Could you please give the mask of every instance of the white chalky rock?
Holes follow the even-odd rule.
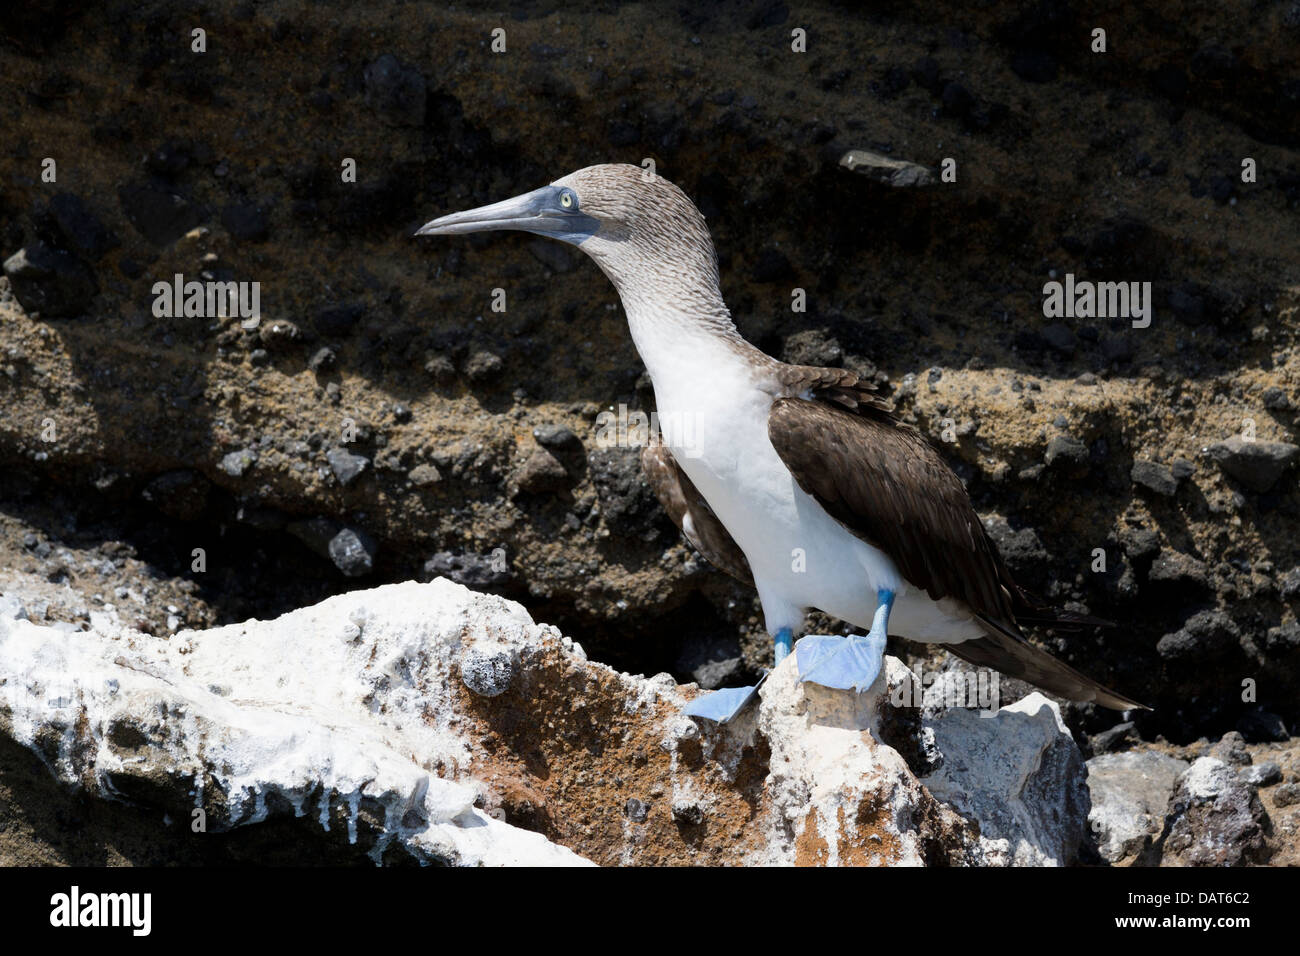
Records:
[[[316,818],[325,828],[342,824],[355,844],[363,813],[371,858],[380,861],[394,841],[419,860],[469,864],[557,865],[587,862],[537,834],[510,826],[475,808],[476,787],[438,777],[434,767],[465,768],[471,761],[470,743],[456,733],[449,675],[464,646],[476,641],[525,643],[547,633],[514,604],[441,579],[428,584],[409,582],[338,596],[267,622],[251,621],[201,632],[182,631],[167,640],[125,629],[66,631],[0,616],[0,731],[39,753],[57,777],[108,798],[147,792],[187,818],[195,807],[203,811],[209,830],[257,823],[278,807]]]

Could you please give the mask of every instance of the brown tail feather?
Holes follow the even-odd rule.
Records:
[[[1150,708],[1113,691],[1017,636],[1009,634],[994,623],[981,617],[988,636],[942,646],[948,651],[974,665],[992,668],[1009,676],[1020,679],[1073,701],[1094,702],[1115,710],[1146,709]]]

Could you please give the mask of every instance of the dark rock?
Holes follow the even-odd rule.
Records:
[[[1195,473],[1196,467],[1194,463],[1186,459],[1180,458],[1176,458],[1171,464],[1170,469],[1171,475],[1175,480],[1180,481],[1189,478]]]
[[[177,192],[149,184],[135,183],[121,187],[118,194],[120,203],[127,218],[146,240],[156,246],[167,246],[207,220],[209,214],[203,207],[193,203]]]
[[[396,403],[393,408],[392,413],[394,420],[401,424],[409,423],[412,420],[413,414],[410,408],[406,405],[402,403]]]
[[[543,447],[536,447],[532,451],[514,476],[514,482],[521,491],[530,494],[541,494],[559,490],[570,484],[569,476],[564,466],[550,451]]]
[[[781,0],[771,0],[771,2],[753,5],[755,9],[750,14],[747,21],[748,29],[755,30],[780,26],[787,22],[790,13],[789,6]]]
[[[118,263],[118,268],[122,275],[129,279],[137,279],[144,274],[145,266],[141,263],[128,257],[122,257]]]
[[[1300,456],[1300,446],[1282,442],[1244,441],[1239,435],[1210,446],[1207,451],[1208,456],[1216,461],[1225,473],[1249,489],[1258,493],[1267,492],[1276,484],[1283,474]]]
[[[283,530],[289,521],[284,512],[274,508],[259,505],[255,503],[247,503],[239,506],[236,513],[236,520],[260,531],[278,531]]]
[[[193,521],[200,517],[207,504],[210,484],[204,476],[192,470],[182,469],[161,474],[151,480],[141,492],[142,497],[153,504],[166,516],[182,521]]]
[[[656,537],[663,517],[658,501],[645,480],[640,465],[640,450],[635,448],[612,447],[597,449],[588,456],[589,473],[596,488],[606,525],[613,531],[625,535],[638,536],[649,540]]]
[[[1064,356],[1072,355],[1076,351],[1079,341],[1072,329],[1063,323],[1054,323],[1045,327],[1041,333],[1044,340],[1052,350]]]
[[[673,819],[681,824],[695,826],[703,823],[705,817],[704,810],[698,801],[683,797],[679,797],[673,801],[671,810]]]
[[[334,368],[336,364],[337,358],[335,351],[327,345],[317,350],[311,357],[308,362],[308,367],[311,371],[319,373]]]
[[[677,670],[686,674],[702,688],[710,690],[736,683],[745,672],[740,643],[733,637],[717,637],[703,641],[693,641],[683,651],[676,663]]]
[[[1237,729],[1246,740],[1251,743],[1282,742],[1289,740],[1290,735],[1285,723],[1279,715],[1257,708],[1242,715],[1237,722]]]
[[[1291,400],[1285,391],[1278,387],[1274,386],[1266,389],[1262,394],[1261,399],[1264,407],[1271,411],[1285,411],[1292,407]]]
[[[1058,73],[1058,62],[1052,54],[1044,50],[1024,49],[1013,53],[1010,63],[1011,70],[1023,80],[1033,83],[1045,83],[1055,81]]]
[[[960,83],[953,81],[944,86],[941,96],[944,111],[950,115],[961,117],[966,116],[975,104],[975,97]]]
[[[1133,721],[1125,721],[1091,737],[1093,752],[1098,754],[1116,752],[1126,748],[1133,742],[1135,725]]]
[[[377,112],[388,124],[396,126],[422,126],[425,119],[427,96],[427,83],[420,71],[399,61],[392,54],[384,54],[365,67],[363,78],[367,105]]]
[[[1126,364],[1132,360],[1134,353],[1133,344],[1129,336],[1106,336],[1101,341],[1101,353],[1104,360],[1108,363]]]
[[[221,224],[231,236],[240,241],[259,241],[268,237],[269,225],[265,212],[258,206],[247,203],[226,205],[221,212]]]
[[[88,265],[68,252],[54,249],[39,241],[20,250],[4,261],[3,269],[9,279],[14,295],[25,311],[53,317],[73,316],[82,313],[99,290],[94,273]]]
[[[1136,564],[1143,563],[1156,557],[1161,549],[1161,539],[1159,533],[1150,529],[1134,528],[1125,530],[1121,535],[1121,543],[1128,558]]]
[[[930,185],[936,181],[936,176],[931,169],[914,162],[892,158],[869,150],[853,149],[844,153],[839,160],[840,166],[888,186],[896,188],[918,187]]]
[[[289,350],[296,345],[302,336],[301,331],[293,322],[283,319],[277,319],[269,321],[265,321],[260,325],[258,333],[259,339],[266,348],[271,351],[282,352]]]
[[[482,642],[473,644],[463,654],[460,663],[462,681],[469,690],[477,695],[490,698],[499,696],[508,689],[519,667],[518,654],[508,646]]]
[[[189,167],[193,157],[189,146],[176,140],[169,140],[147,154],[144,159],[144,166],[146,170],[164,179],[173,180]]]
[[[1267,631],[1263,640],[1263,649],[1271,657],[1291,660],[1300,650],[1300,622],[1294,619],[1272,628]]]
[[[1249,766],[1252,762],[1252,758],[1246,749],[1245,740],[1238,731],[1230,731],[1211,747],[1208,755],[1228,764],[1238,766]]]
[[[496,549],[490,556],[468,552],[457,554],[450,552],[438,552],[425,562],[424,571],[430,578],[442,576],[470,588],[498,587],[508,582],[511,577],[504,549]]]
[[[317,313],[314,322],[315,329],[322,335],[333,337],[344,337],[351,332],[365,312],[365,307],[360,304],[347,304],[325,308]]]
[[[996,546],[999,553],[1017,581],[1031,588],[1040,589],[1045,582],[1051,558],[1036,531],[1029,527],[1013,530],[1004,518],[995,518],[985,522],[985,527]]]
[[[643,823],[647,819],[650,806],[649,804],[636,798],[629,798],[626,803],[624,809],[625,814],[633,823]]]
[[[90,262],[95,262],[111,249],[119,246],[119,241],[79,197],[68,193],[60,193],[49,202],[49,212],[69,250]]]
[[[1179,320],[1191,324],[1200,324],[1205,318],[1206,309],[1203,297],[1190,288],[1182,287],[1171,290],[1167,301],[1171,309]]]
[[[1223,611],[1214,610],[1199,612],[1191,617],[1180,630],[1163,636],[1157,643],[1157,651],[1165,660],[1186,662],[1195,661],[1209,661],[1221,658],[1239,644],[1239,632],[1237,626]]]
[[[1047,466],[1058,468],[1063,466],[1071,469],[1086,468],[1089,461],[1089,450],[1080,440],[1068,435],[1059,435],[1052,438],[1048,443],[1044,456],[1044,461]]]
[[[533,436],[539,445],[552,450],[572,451],[582,448],[582,443],[578,436],[569,428],[561,424],[545,424],[534,429]]]
[[[1209,577],[1204,563],[1189,555],[1176,551],[1164,550],[1153,562],[1148,575],[1149,581],[1154,584],[1163,584],[1183,588],[1204,590],[1210,587]]]
[[[1159,463],[1139,460],[1134,462],[1130,476],[1134,483],[1164,496],[1173,496],[1177,492],[1178,482],[1169,467]]]
[[[843,350],[838,342],[821,329],[803,329],[785,338],[782,354],[783,359],[790,364],[829,367],[837,367],[843,364],[844,358]]]
[[[358,478],[370,463],[368,458],[354,454],[342,448],[334,448],[326,453],[326,458],[336,478],[342,486],[346,487]]]
[[[762,250],[753,266],[751,273],[753,281],[765,283],[793,280],[795,273],[789,259],[778,249],[769,247]]]
[[[940,69],[936,60],[929,56],[919,59],[912,70],[912,79],[918,85],[936,95],[942,88]]]
[[[1151,77],[1153,85],[1159,92],[1174,102],[1180,102],[1187,92],[1188,84],[1186,73],[1181,67],[1171,64],[1167,64],[1155,70]]]
[[[501,357],[492,352],[485,350],[478,350],[471,354],[465,363],[464,368],[465,375],[473,382],[478,383],[486,382],[496,377],[503,369],[504,363]]]
[[[337,568],[347,577],[359,577],[372,571],[378,545],[369,535],[359,530],[345,527],[337,533],[328,545],[329,556]]]
[[[455,379],[455,368],[450,359],[443,355],[432,355],[425,360],[424,371],[438,384],[447,384]]]
[[[1293,568],[1283,576],[1280,585],[1280,594],[1285,599],[1290,600],[1300,597],[1300,567]]]
[[[339,532],[342,527],[334,520],[323,515],[313,518],[289,523],[285,529],[288,533],[304,543],[311,551],[321,557],[329,559],[329,544]]]
[[[1193,763],[1179,778],[1170,797],[1169,810],[1161,840],[1162,865],[1209,866],[1236,866],[1266,862],[1269,853],[1265,840],[1268,819],[1254,789],[1242,781],[1228,765],[1211,757],[1202,757]]]

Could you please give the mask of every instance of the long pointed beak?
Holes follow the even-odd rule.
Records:
[[[595,232],[598,227],[596,220],[582,213],[563,209],[559,204],[560,188],[553,186],[546,186],[513,198],[474,209],[447,215],[428,222],[415,232],[415,236],[466,234],[485,231],[514,230],[526,231],[578,244]]]
[[[448,235],[511,229],[533,231],[547,219],[545,214],[550,187],[543,188],[506,200],[474,209],[447,215],[430,221],[417,230],[415,235]]]

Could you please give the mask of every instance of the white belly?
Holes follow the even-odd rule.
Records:
[[[953,642],[982,635],[983,631],[954,601],[937,602],[903,579],[890,558],[844,528],[799,487],[767,438],[767,419],[772,397],[744,383],[714,380],[708,403],[691,402],[690,411],[670,405],[660,413],[663,436],[678,462],[744,552],[752,570],[770,633],[784,627],[800,631],[805,610],[814,607],[861,628],[870,628],[880,589],[896,592],[889,632],[920,641]]]

